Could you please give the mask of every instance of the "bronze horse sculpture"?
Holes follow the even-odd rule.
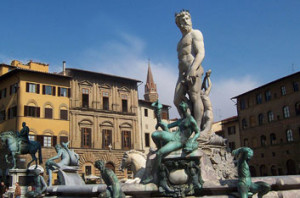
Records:
[[[7,158],[12,157],[13,167],[11,168],[15,169],[17,164],[16,163],[16,158],[18,154],[30,154],[32,158],[32,160],[27,164],[27,168],[29,168],[32,162],[35,161],[36,165],[36,169],[38,165],[36,155],[35,155],[38,150],[39,164],[42,164],[42,156],[41,145],[39,142],[35,141],[29,141],[29,144],[22,144],[21,148],[20,149],[20,153],[18,153],[18,144],[19,144],[17,135],[15,132],[11,131],[7,131],[5,132],[0,133],[0,138],[2,142],[6,147],[7,148],[9,153],[5,155],[6,163],[10,163],[9,159]]]

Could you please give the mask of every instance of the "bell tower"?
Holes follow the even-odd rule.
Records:
[[[158,99],[158,95],[156,85],[154,82],[152,73],[150,65],[150,60],[148,60],[148,66],[147,81],[145,87],[145,91],[144,98],[145,100],[150,102],[154,102]]]

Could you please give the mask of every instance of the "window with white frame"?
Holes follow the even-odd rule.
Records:
[[[266,101],[270,101],[271,99],[271,91],[269,90],[268,89],[265,93],[265,99]]]
[[[281,86],[281,94],[282,96],[286,95],[286,87],[285,86]]]
[[[50,136],[44,136],[43,139],[43,146],[46,147],[51,147],[52,145],[52,137]]]
[[[288,142],[292,142],[293,140],[293,136],[291,128],[290,130],[289,128],[286,132],[286,137]]]
[[[283,117],[286,118],[290,117],[289,107],[288,106],[284,106],[283,109]]]
[[[36,93],[36,84],[30,83],[29,84],[29,92],[34,93]]]
[[[29,135],[28,137],[30,141],[35,141],[36,137],[35,139],[35,135]]]
[[[271,111],[269,111],[268,114],[268,122],[272,122],[274,119],[274,113]]]

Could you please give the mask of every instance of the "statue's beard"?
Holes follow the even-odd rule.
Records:
[[[184,32],[189,32],[191,29],[191,25],[186,24],[182,24],[181,26],[181,30],[184,30]]]

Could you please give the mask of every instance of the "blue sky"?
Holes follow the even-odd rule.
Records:
[[[211,95],[216,121],[236,114],[235,106],[230,98],[255,87],[300,70],[300,1],[284,0],[234,0],[222,1],[212,0],[208,1],[192,0],[181,1],[177,0],[155,0],[149,1],[127,0],[114,1],[96,0],[85,1],[81,0],[23,1],[0,1],[1,10],[0,15],[1,30],[0,35],[0,62],[9,64],[11,60],[16,59],[26,63],[31,60],[50,64],[50,71],[55,72],[61,71],[62,60],[67,61],[67,67],[77,68],[119,75],[146,81],[147,62],[149,58],[161,101],[166,104],[172,104],[173,96],[177,75],[177,59],[176,46],[181,36],[180,32],[174,23],[174,13],[183,9],[190,9],[194,28],[202,31],[204,38],[206,54],[203,64],[205,70],[212,69],[212,79],[213,87]],[[144,91],[144,85],[140,85],[139,90],[141,98]],[[172,117],[177,116],[175,108],[171,108]]]

